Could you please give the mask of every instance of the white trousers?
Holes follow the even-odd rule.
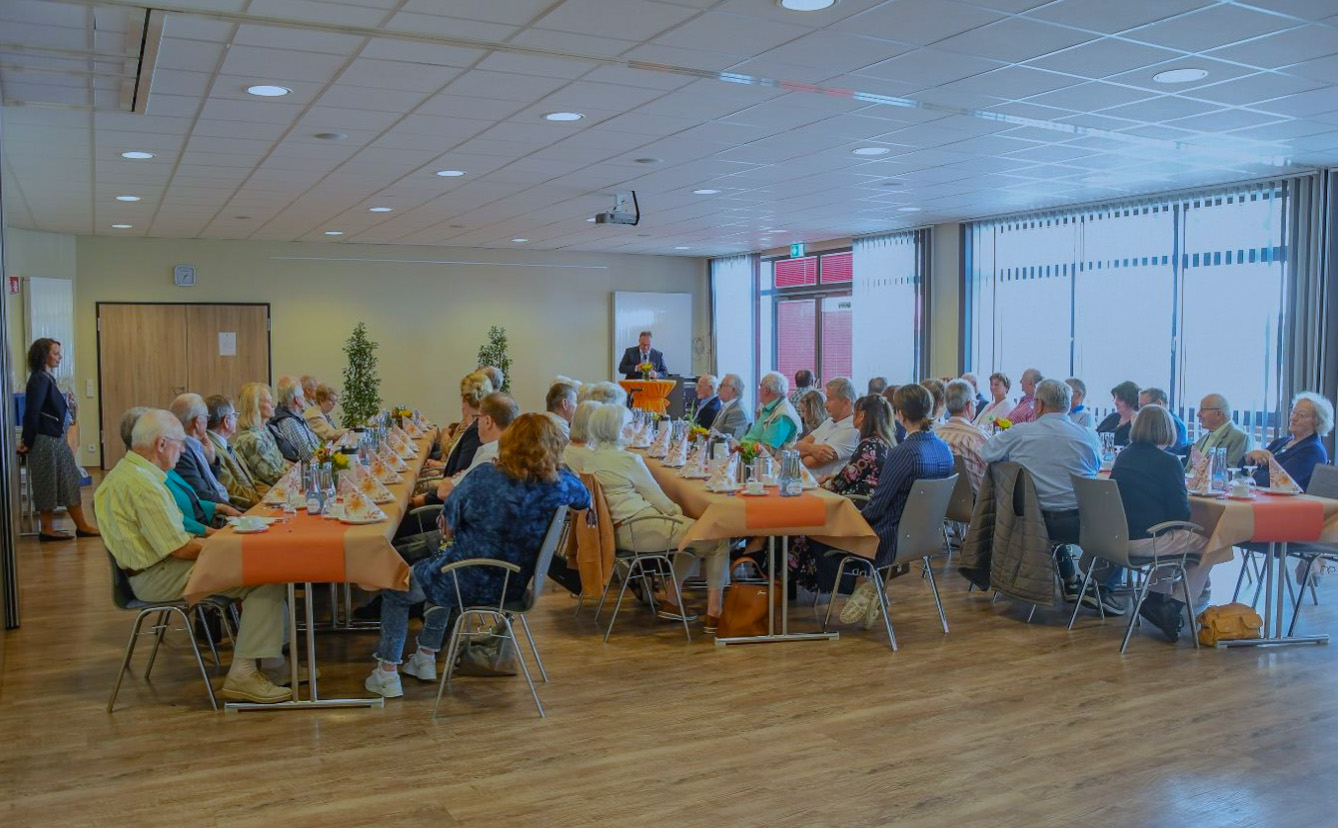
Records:
[[[646,510],[633,517],[638,518],[650,515],[660,516],[655,520],[644,520],[618,526],[616,532],[617,548],[643,553],[670,550],[677,550],[682,538],[688,533],[695,521],[683,515],[661,516],[656,512]],[[709,589],[722,589],[729,584],[729,545],[727,540],[715,541],[700,541],[693,544],[686,551],[691,554],[679,553],[673,556],[674,579],[680,586],[692,571],[698,558],[704,559],[706,579]]]

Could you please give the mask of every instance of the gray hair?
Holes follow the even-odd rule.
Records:
[[[1133,420],[1130,435],[1130,442],[1149,444],[1162,448],[1175,444],[1177,437],[1176,429],[1169,410],[1159,405],[1150,405],[1139,409]]]
[[[730,373],[723,376],[719,383],[721,387],[727,386],[733,390],[736,394],[742,396],[744,387],[741,377],[736,374]]]
[[[165,437],[183,439],[185,435],[180,422],[170,411],[149,408],[141,414],[133,426],[131,434],[131,446],[135,449],[153,448],[158,440]]]
[[[1149,387],[1141,389],[1140,394],[1146,396],[1153,404],[1159,404],[1164,406],[1168,404],[1168,396],[1166,391],[1157,387]]]
[[[577,408],[569,427],[569,437],[572,442],[588,444],[590,440],[588,427],[591,416],[604,404],[595,401],[587,400],[580,403]]]
[[[1334,407],[1326,398],[1314,392],[1304,391],[1295,395],[1292,402],[1293,409],[1301,400],[1309,401],[1314,408],[1316,424],[1315,429],[1318,436],[1326,436],[1334,427]]]
[[[1022,379],[1029,380],[1034,383],[1039,383],[1043,380],[1044,376],[1038,369],[1032,368],[1027,368],[1022,375]]]
[[[587,427],[587,432],[590,440],[600,445],[610,445],[619,446],[624,443],[623,431],[626,424],[630,421],[631,413],[623,404],[606,404],[600,406],[590,417]]]
[[[977,376],[972,372],[966,372],[959,377],[971,384],[974,392],[978,393],[979,389],[979,384]]]
[[[626,405],[626,391],[615,383],[607,381],[593,383],[589,387],[588,400],[600,403],[616,403],[620,405]]]
[[[292,408],[296,399],[304,393],[299,380],[292,376],[286,375],[280,377],[275,387],[276,395],[276,404],[285,408]]]
[[[208,419],[207,428],[216,430],[223,422],[227,416],[236,412],[232,398],[226,395],[216,394],[209,397],[205,400],[208,410]]]
[[[1200,409],[1211,408],[1219,409],[1227,420],[1231,420],[1233,411],[1228,400],[1223,394],[1217,393],[1210,393],[1203,397],[1201,402]]]
[[[1081,394],[1085,397],[1087,393],[1087,388],[1084,381],[1075,377],[1070,377],[1065,380],[1065,383],[1075,392]]]
[[[827,398],[836,398],[843,399],[853,404],[858,397],[854,384],[849,378],[838,377],[828,381],[825,385]]]
[[[128,450],[133,447],[133,432],[136,424],[143,414],[152,409],[146,406],[136,406],[126,411],[122,416],[119,427],[119,432],[125,446]]]
[[[188,427],[197,419],[204,416],[207,420],[209,415],[208,408],[203,398],[199,394],[191,393],[184,393],[175,398],[169,409],[178,419],[184,427]]]
[[[967,405],[974,401],[975,390],[969,381],[959,378],[948,382],[945,391],[945,402],[948,413],[952,415],[959,415],[966,409]]]
[[[1048,411],[1066,413],[1071,409],[1072,389],[1064,382],[1053,378],[1043,380],[1036,386],[1035,397],[1043,403]]]
[[[701,386],[705,385],[710,387],[714,392],[718,387],[719,383],[716,377],[710,374],[702,374],[697,380],[697,385]]]
[[[763,376],[760,383],[761,387],[778,396],[786,396],[788,392],[788,382],[784,375],[774,371],[768,373]]]

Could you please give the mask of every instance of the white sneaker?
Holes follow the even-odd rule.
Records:
[[[402,672],[426,682],[434,682],[437,678],[435,655],[430,656],[416,651],[402,667]]]
[[[856,588],[841,610],[840,621],[845,624],[852,624],[861,623],[868,615],[870,602],[877,606],[877,600],[874,585],[869,581],[865,581]]]
[[[398,671],[392,672],[382,670],[378,664],[364,682],[366,689],[383,697],[390,698],[401,697],[403,693],[400,677]]]
[[[882,607],[877,595],[877,590],[875,589],[870,591],[872,596],[862,621],[863,628],[866,630],[871,630],[878,624],[882,611]]]

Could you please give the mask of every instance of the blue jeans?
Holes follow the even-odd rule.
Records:
[[[385,590],[381,594],[381,632],[380,641],[374,657],[385,664],[401,664],[407,634],[410,610],[413,605],[427,599],[417,577],[413,575],[408,591]],[[418,647],[434,651],[440,651],[455,602],[452,595],[452,600],[440,610],[425,613],[424,626],[417,640]]]

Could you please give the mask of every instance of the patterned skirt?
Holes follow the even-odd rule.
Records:
[[[28,473],[30,477],[33,493],[34,506],[38,512],[53,511],[57,508],[79,505],[81,501],[80,486],[81,474],[70,447],[63,439],[47,435],[37,434],[26,459]]]

